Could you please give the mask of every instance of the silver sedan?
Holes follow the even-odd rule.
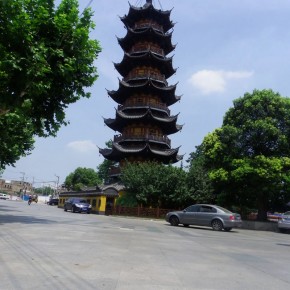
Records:
[[[285,232],[286,230],[290,230],[290,211],[288,211],[284,213],[279,217],[278,222],[278,227],[280,231],[281,232]]]
[[[167,213],[166,217],[166,221],[170,223],[173,226],[177,226],[182,223],[186,227],[190,225],[203,226],[207,226],[212,227],[213,230],[220,231],[223,229],[226,231],[230,231],[233,227],[241,227],[242,223],[240,214],[234,213],[226,209],[219,206],[207,204],[196,204],[188,207],[182,211],[176,211]]]

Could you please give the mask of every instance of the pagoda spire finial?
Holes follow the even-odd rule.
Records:
[[[153,6],[152,0],[146,0],[146,2],[143,7],[146,8],[152,6]]]

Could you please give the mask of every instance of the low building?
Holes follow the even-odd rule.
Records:
[[[66,200],[73,197],[83,198],[87,200],[87,202],[91,204],[92,208],[91,211],[92,213],[104,215],[105,214],[111,214],[112,207],[115,205],[117,199],[121,194],[121,192],[124,188],[124,186],[119,184],[112,184],[107,186],[97,187],[93,189],[89,189],[78,191],[68,191],[59,193],[59,200],[58,207],[63,208]]]

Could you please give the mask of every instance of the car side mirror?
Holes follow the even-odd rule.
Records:
[[[183,211],[184,213],[188,211],[186,210],[185,208]]]

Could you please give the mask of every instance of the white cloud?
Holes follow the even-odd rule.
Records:
[[[232,80],[242,79],[251,77],[253,74],[253,72],[247,71],[230,71],[216,70],[218,71],[210,70],[202,70],[195,73],[190,77],[189,82],[190,84],[200,90],[204,94],[224,92],[229,81]]]
[[[76,151],[83,153],[94,151],[97,151],[97,146],[90,140],[84,140],[82,141],[74,141],[67,144],[67,148],[68,147]]]

